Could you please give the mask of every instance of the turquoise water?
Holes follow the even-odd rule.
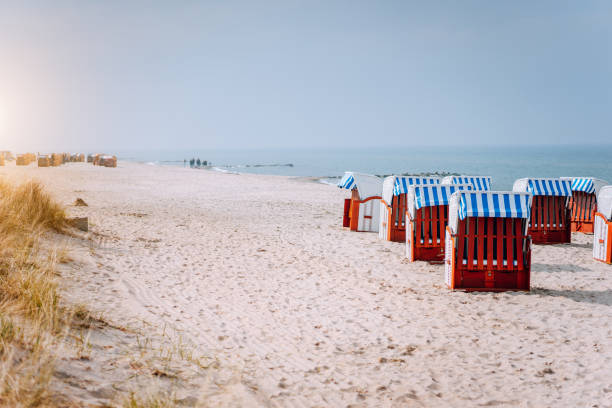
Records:
[[[364,149],[303,149],[231,150],[129,151],[119,152],[120,159],[168,165],[184,166],[183,159],[196,158],[211,161],[214,166],[220,169],[238,172],[294,176],[335,177],[341,176],[345,170],[350,170],[373,174],[387,174],[433,172],[438,171],[475,175],[488,175],[492,177],[494,190],[510,189],[515,178],[526,177],[591,176],[612,182],[612,145],[598,146],[566,146],[456,147],[376,148]]]

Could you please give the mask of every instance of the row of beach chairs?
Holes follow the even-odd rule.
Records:
[[[60,166],[66,163],[73,162],[84,162],[85,158],[84,154],[57,153],[50,154],[39,154],[37,159],[38,167],[55,167]]]
[[[117,157],[113,155],[101,154],[91,154],[87,156],[87,163],[91,163],[95,166],[110,167],[117,167]]]
[[[594,233],[593,255],[596,260],[612,263],[612,188],[605,181],[587,177],[563,178],[524,178],[515,181],[512,191],[491,191],[491,178],[480,176],[419,177],[390,176],[384,179],[374,176],[347,171],[337,186],[351,191],[351,198],[345,200],[343,225],[354,231],[378,232],[380,239],[406,243],[406,258],[412,261],[420,260],[445,264],[446,283],[450,289],[499,291],[508,290],[530,290],[531,244],[571,243],[571,231]]]

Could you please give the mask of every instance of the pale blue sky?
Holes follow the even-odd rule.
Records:
[[[574,142],[611,143],[612,135],[612,1],[427,1],[168,1],[90,1],[0,2],[0,136],[2,144],[14,149],[52,150],[156,148],[321,147],[458,143],[489,144],[570,143]]]

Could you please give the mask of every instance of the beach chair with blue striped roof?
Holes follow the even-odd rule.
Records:
[[[612,264],[612,185],[601,187],[597,197],[597,203],[598,209],[594,216],[594,234],[593,253],[594,259],[610,264]]]
[[[532,197],[530,193],[457,191],[451,196],[449,207],[449,219],[445,239],[445,278],[447,286],[452,290],[484,291],[530,290],[531,240],[527,233]]]
[[[409,185],[436,185],[441,183],[441,179],[437,177],[403,176],[390,176],[384,179],[382,198],[380,209],[380,219],[379,238],[395,242],[405,242],[406,238],[406,220],[405,215],[407,208],[407,196]]]
[[[558,178],[524,178],[515,181],[513,187],[513,191],[518,192],[527,192],[533,195],[530,223],[529,224],[529,233],[534,244],[548,244],[571,243],[571,211],[569,207],[569,200],[572,196],[571,185],[571,181]]]
[[[408,199],[406,217],[406,257],[412,262],[417,260],[428,261],[432,263],[442,263],[444,259],[445,239],[446,227],[448,223],[448,206],[450,198],[454,192],[462,190],[473,190],[472,184],[463,184],[445,185],[441,184],[424,186],[410,185],[408,192]]]
[[[487,176],[447,176],[442,179],[442,184],[447,184],[451,185],[460,184],[468,184],[472,185],[472,189],[476,191],[487,191],[491,190],[491,177]]]
[[[344,203],[343,226],[349,228],[353,231],[366,232],[378,232],[379,224],[379,216],[380,212],[379,208],[382,191],[382,179],[378,177],[371,175],[353,172],[346,172],[338,184],[339,188],[346,189],[351,191],[351,198],[345,199]]]
[[[573,232],[593,233],[593,229],[594,215],[597,211],[597,194],[602,187],[609,183],[600,179],[589,177],[563,177],[564,180],[571,180],[572,197],[570,199],[569,204],[571,211],[571,228]]]

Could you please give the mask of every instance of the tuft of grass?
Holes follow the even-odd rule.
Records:
[[[57,256],[45,256],[40,244],[44,235],[49,232],[63,232],[66,227],[66,215],[64,209],[52,199],[39,183],[29,182],[16,186],[0,180],[0,407],[32,407],[47,406],[51,404],[50,382],[54,371],[54,362],[51,352],[56,336],[60,334],[66,322],[65,312],[60,308],[57,285],[54,278]]]
[[[123,408],[173,408],[177,406],[177,401],[173,398],[166,394],[156,395],[145,397],[138,397],[135,393],[131,393],[125,400],[123,404]]]

